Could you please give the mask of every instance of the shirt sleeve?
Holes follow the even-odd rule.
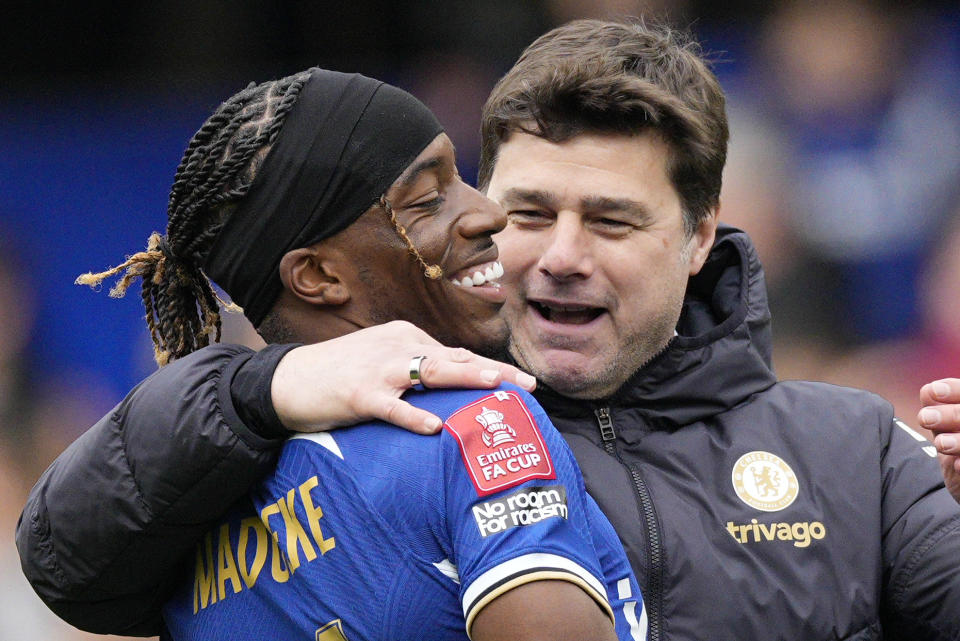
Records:
[[[441,452],[445,495],[444,517],[461,583],[460,594],[468,636],[476,615],[492,600],[513,588],[537,580],[565,580],[580,586],[614,620],[596,547],[589,528],[586,494],[579,469],[568,447],[534,399],[518,389],[503,388],[459,408],[445,421]]]

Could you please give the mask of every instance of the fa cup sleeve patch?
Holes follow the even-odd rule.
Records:
[[[463,460],[478,495],[485,496],[516,486],[530,479],[556,479],[555,470],[539,429],[525,404],[515,392],[497,391],[460,409],[448,418],[444,426],[458,442]]]

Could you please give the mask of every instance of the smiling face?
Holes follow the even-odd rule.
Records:
[[[715,214],[702,223],[690,238],[684,231],[681,202],[666,172],[667,144],[652,132],[634,136],[583,134],[558,144],[529,134],[515,132],[501,145],[487,193],[507,210],[508,227],[496,236],[506,274],[503,281],[508,296],[502,312],[511,332],[510,350],[520,365],[551,387],[570,397],[598,399],[613,393],[630,375],[664,348],[674,333],[689,276],[700,270],[712,244],[716,223]]]
[[[397,220],[425,262],[442,267],[443,275],[437,279],[429,279],[382,207],[375,206],[335,238],[357,268],[351,284],[353,315],[364,325],[400,319],[412,322],[444,344],[462,346],[484,353],[500,353],[506,341],[506,326],[498,314],[505,297],[497,281],[503,272],[491,235],[505,227],[505,214],[496,204],[462,181],[456,169],[453,145],[445,134],[441,134],[419,155],[392,185],[386,195]]]

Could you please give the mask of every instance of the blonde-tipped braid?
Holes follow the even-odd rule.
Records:
[[[221,333],[220,301],[201,267],[222,226],[224,218],[230,215],[232,205],[244,197],[309,75],[304,73],[258,85],[253,83],[227,100],[207,119],[188,144],[174,178],[167,209],[168,221],[166,236],[151,234],[147,250],[131,256],[122,264],[103,272],[81,275],[76,282],[96,287],[105,279],[123,272],[123,276],[111,291],[111,296],[122,297],[134,279],[142,278],[142,298],[157,363],[161,366],[208,345],[212,336],[219,342]],[[229,310],[240,309],[233,305],[224,305]]]
[[[209,344],[209,336],[214,335],[217,342],[221,334],[221,321],[217,298],[208,280],[198,269],[191,268],[179,261],[171,253],[165,238],[155,231],[149,238],[147,249],[131,256],[123,263],[103,272],[81,274],[74,283],[96,288],[106,279],[123,272],[123,277],[110,289],[110,296],[116,298],[123,297],[134,280],[139,277],[143,280],[142,297],[146,311],[145,317],[154,347],[154,357],[159,367],[167,364],[171,359]],[[180,310],[192,302],[199,311],[199,316],[182,314]]]
[[[438,265],[434,264],[428,264],[424,259],[419,251],[410,239],[404,226],[399,222],[391,205],[385,196],[381,195],[379,202],[380,207],[389,215],[390,220],[398,234],[405,242],[411,254],[419,264],[423,267],[425,276],[432,280],[437,280],[441,278],[443,274],[442,268]]]

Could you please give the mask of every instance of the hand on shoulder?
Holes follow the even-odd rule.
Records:
[[[393,322],[366,328],[332,340],[293,349],[280,361],[272,379],[271,392],[275,409],[280,420],[288,429],[305,432],[322,431],[371,419],[380,419],[415,432],[433,433],[440,429],[442,422],[435,415],[411,405],[399,397],[412,386],[410,371],[411,359],[424,355],[419,368],[422,384],[432,388],[467,388],[490,389],[507,380],[531,392],[535,386],[535,379],[514,366],[480,356],[466,349],[446,347],[412,324],[404,321]]]
[[[928,383],[921,388],[920,397],[922,408],[918,414],[918,421],[921,426],[932,431],[934,435],[934,443],[937,449],[946,486],[955,499],[960,503],[960,378],[947,378]]]

